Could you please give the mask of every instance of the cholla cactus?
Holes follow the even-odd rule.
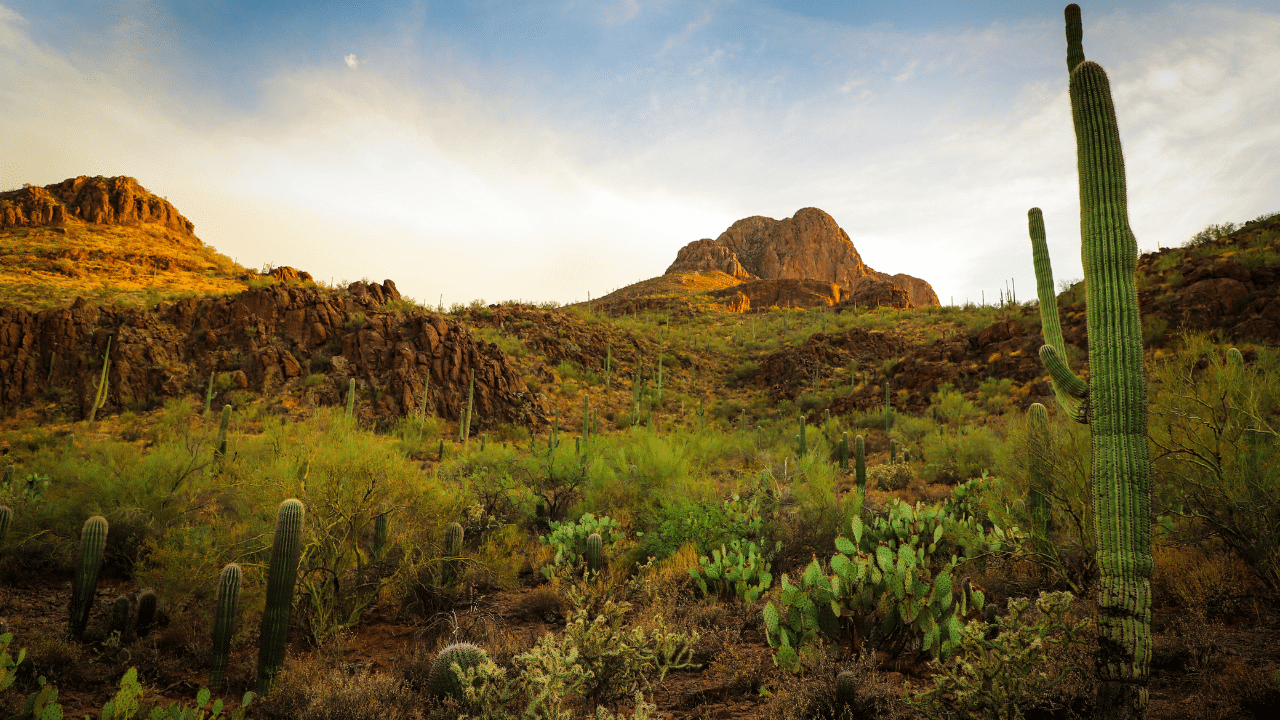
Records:
[[[427,683],[428,694],[436,698],[450,697],[460,702],[465,701],[464,690],[457,673],[453,668],[455,664],[463,673],[468,669],[491,663],[486,653],[482,648],[470,643],[455,643],[442,650],[436,657],[429,672]]]
[[[108,526],[106,519],[100,516],[95,516],[88,519],[83,526],[81,539],[79,563],[74,582],[70,608],[70,631],[73,637],[78,639],[82,637],[87,625],[96,590],[98,576],[106,541]]]

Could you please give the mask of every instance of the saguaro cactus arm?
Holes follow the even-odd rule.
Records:
[[[1041,349],[1040,354],[1053,382],[1056,399],[1064,411],[1078,422],[1087,422],[1087,413],[1081,401],[1087,397],[1087,384],[1071,371],[1066,359],[1065,346],[1059,318],[1052,271],[1047,245],[1042,212],[1039,208],[1032,208],[1028,213],[1029,234],[1031,238],[1043,335],[1046,343]]]

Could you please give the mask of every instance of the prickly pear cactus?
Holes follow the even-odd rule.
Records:
[[[73,591],[70,606],[70,633],[77,639],[82,638],[85,631],[96,592],[97,582],[108,530],[108,524],[105,518],[95,515],[87,520],[82,529],[79,562],[73,585]]]
[[[435,659],[429,672],[427,683],[428,695],[440,698],[448,696],[460,702],[466,701],[462,685],[453,668],[455,664],[463,671],[486,664],[490,662],[486,652],[481,648],[471,643],[455,643],[442,650]]]

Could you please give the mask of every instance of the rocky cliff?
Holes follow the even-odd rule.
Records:
[[[392,281],[380,284],[353,283],[343,293],[309,285],[274,285],[220,297],[190,298],[162,304],[154,310],[93,304],[80,299],[68,308],[35,312],[15,307],[0,308],[0,408],[6,412],[20,406],[53,401],[56,411],[75,417],[86,416],[109,343],[109,388],[103,413],[126,409],[145,410],[161,405],[166,398],[193,396],[202,399],[211,372],[222,391],[241,389],[268,394],[290,393],[327,406],[344,403],[349,380],[355,378],[360,415],[387,420],[418,410],[428,374],[427,411],[455,420],[466,404],[470,372],[475,371],[475,413],[482,427],[502,422],[540,425],[546,413],[496,346],[476,339],[465,325],[435,313],[386,307],[401,298]]]
[[[867,278],[884,280],[902,287],[913,306],[938,305],[938,299],[927,282],[907,275],[890,276],[871,269],[863,261],[846,232],[825,212],[817,208],[802,208],[792,217],[780,221],[758,215],[735,222],[715,240],[703,239],[689,244],[678,252],[676,261],[667,269],[666,274],[703,272],[715,269],[743,280],[759,279],[768,280],[786,279],[818,281],[840,285],[846,294],[855,293],[857,286]]]

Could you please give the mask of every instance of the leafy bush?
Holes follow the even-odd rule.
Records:
[[[971,478],[980,476],[982,471],[992,466],[998,443],[994,433],[986,426],[961,426],[951,433],[926,436],[921,442],[921,451],[927,464],[921,473],[927,478],[952,484]]]
[[[694,543],[699,555],[708,555],[716,546],[744,541],[762,542],[767,534],[759,496],[746,500],[735,494],[730,499],[717,504],[699,502],[680,497],[672,498],[655,512],[650,528],[641,541],[641,549],[645,555],[663,559],[687,543]]]

